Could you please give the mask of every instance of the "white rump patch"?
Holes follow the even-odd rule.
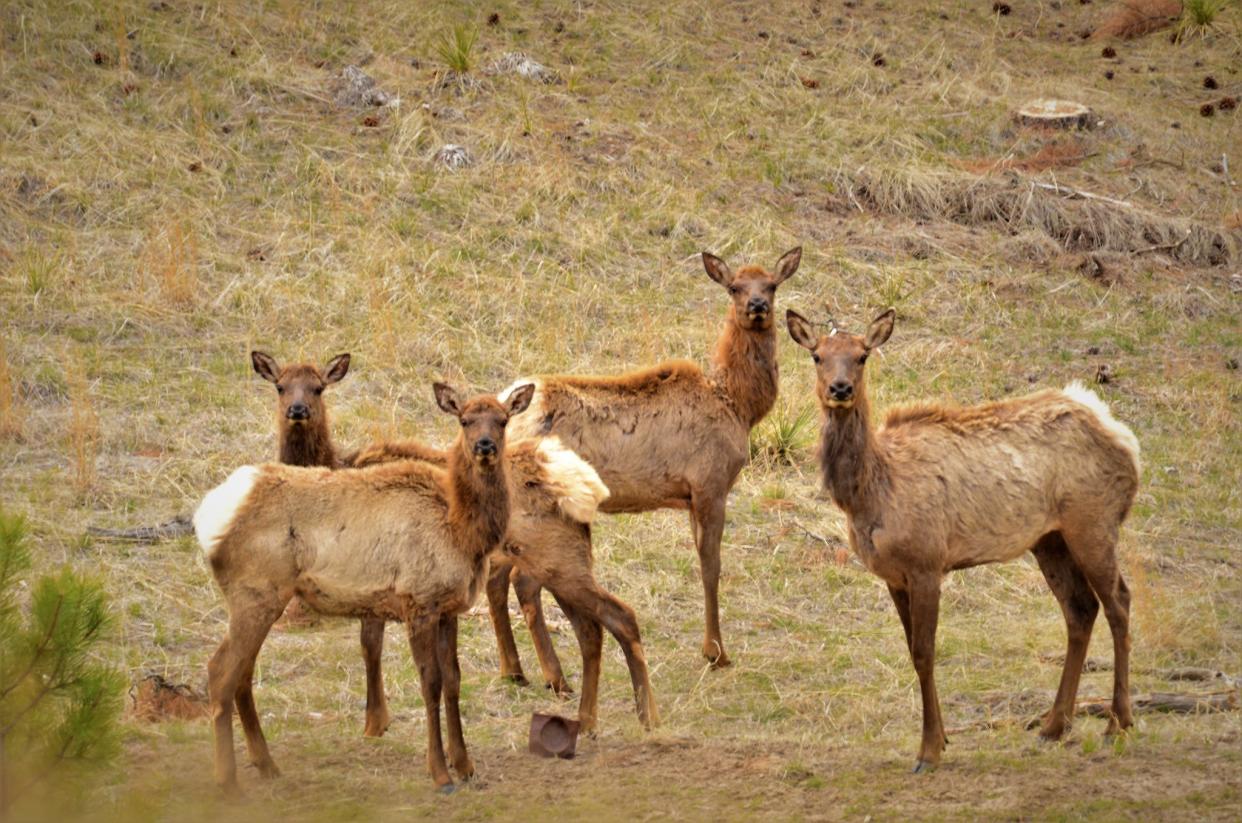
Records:
[[[601,503],[608,498],[610,492],[593,467],[576,453],[564,446],[558,437],[553,436],[542,439],[537,448],[537,454],[545,472],[547,486],[557,499],[559,507],[566,516],[578,522],[587,524],[591,522]]]
[[[203,552],[210,557],[231,526],[238,511],[249,495],[259,474],[259,469],[254,466],[244,466],[235,470],[225,482],[208,492],[193,516],[193,526]]]
[[[1104,429],[1109,432],[1115,441],[1130,454],[1137,472],[1141,472],[1140,447],[1138,439],[1130,428],[1114,418],[1108,406],[1095,392],[1078,381],[1074,381],[1063,388],[1063,393],[1070,399],[1088,408],[1093,412]]]

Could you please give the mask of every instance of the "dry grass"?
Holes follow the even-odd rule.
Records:
[[[138,547],[91,541],[85,527],[160,523],[190,508],[234,466],[273,454],[271,386],[253,376],[245,352],[256,346],[288,360],[353,352],[351,375],[329,391],[336,435],[343,448],[391,433],[445,442],[453,430],[430,400],[433,378],[489,389],[543,371],[612,372],[668,356],[705,360],[727,300],[694,256],[708,248],[737,266],[804,245],[802,270],[778,293],[778,307],[818,313],[827,300],[848,329],[891,302],[901,311],[893,342],[869,367],[878,408],[920,398],[972,402],[1090,377],[1105,363],[1115,377],[1101,392],[1141,438],[1147,468],[1122,551],[1135,590],[1134,685],[1139,692],[1186,690],[1167,670],[1192,664],[1242,674],[1242,581],[1235,553],[1242,531],[1242,442],[1237,437],[1242,296],[1233,285],[1238,240],[1216,226],[1242,209],[1239,191],[1213,168],[1225,154],[1236,181],[1240,118],[1196,115],[1203,75],[1225,79],[1240,55],[1230,37],[1127,42],[1113,82],[1098,82],[1099,46],[1080,43],[1099,6],[1014,4],[1010,16],[947,0],[895,10],[870,3],[495,3],[498,25],[464,3],[206,4],[121,0],[100,5],[19,1],[0,5],[0,325],[24,436],[0,439],[0,500],[30,518],[40,563],[85,566],[107,579],[122,631],[110,652],[136,683],[150,672],[199,688],[225,616],[191,539]],[[247,805],[222,806],[210,784],[211,734],[205,722],[128,723],[125,760],[69,806],[106,818],[265,816],[328,820],[364,817],[669,816],[692,818],[1234,818],[1239,800],[1239,716],[1141,718],[1139,733],[1115,748],[1101,740],[1102,720],[1082,718],[1066,747],[1038,748],[1020,723],[1049,704],[1064,646],[1063,620],[1031,561],[956,573],[945,588],[937,678],[950,727],[992,718],[1010,725],[957,735],[940,773],[910,781],[920,702],[898,622],[882,585],[842,553],[842,517],[818,492],[807,429],[794,425],[814,382],[807,355],[782,338],[780,411],[755,435],[759,453],[732,494],[724,547],[723,622],[734,668],[710,673],[698,658],[702,596],[684,512],[603,518],[595,530],[597,575],[638,611],[665,727],[644,735],[631,714],[628,679],[615,644],[607,647],[598,740],[584,741],[578,761],[546,763],[523,753],[530,711],[573,711],[541,689],[518,689],[496,681],[495,645],[485,614],[463,621],[466,732],[485,785],[447,800],[431,796],[422,770],[423,720],[416,678],[399,631],[391,630],[384,661],[395,723],[383,741],[361,740],[362,677],[355,621],[275,631],[259,661],[257,700],[285,779],[266,785],[244,769]],[[1041,95],[1077,98],[1106,120],[1080,163],[1030,174],[966,175],[963,160],[1031,156],[1040,148],[1010,122],[1014,107]],[[476,66],[519,50],[558,74],[560,84],[494,74],[475,84],[443,84],[435,47],[456,24],[477,27]],[[361,65],[400,105],[338,107],[334,92],[345,65]],[[450,174],[430,161],[446,142],[466,146],[476,162]],[[1101,194],[1134,207],[1064,199],[1032,182]],[[581,678],[570,630],[554,636],[574,684]],[[1090,278],[1076,267],[1090,253],[1117,274]],[[1111,675],[1090,672],[1082,695],[1107,695]],[[1111,642],[1100,620],[1091,656],[1108,660]],[[78,465],[95,469],[85,495],[72,482]],[[538,671],[524,630],[518,631],[528,675]]]
[[[5,341],[0,337],[0,439],[19,439],[23,431],[24,411],[16,389],[16,382],[10,364]]]

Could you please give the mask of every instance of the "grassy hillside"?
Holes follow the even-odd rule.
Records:
[[[1226,7],[1214,29],[1114,43],[1084,40],[1103,4],[1014,1],[1002,16],[988,2],[491,2],[168,2],[11,0],[0,7],[0,504],[29,516],[43,567],[67,562],[105,577],[121,622],[114,654],[135,681],[150,670],[199,687],[226,616],[191,538],[138,547],[91,540],[85,527],[154,523],[188,510],[234,466],[273,455],[272,389],[249,370],[251,346],[293,361],[353,352],[353,371],[329,392],[339,444],[394,434],[446,441],[453,422],[435,411],[429,384],[439,378],[490,391],[527,372],[612,372],[674,356],[705,360],[728,303],[697,260],[700,250],[771,266],[788,247],[804,246],[803,264],[776,302],[856,329],[887,304],[899,309],[895,337],[869,369],[877,406],[924,398],[971,403],[1109,373],[1098,390],[1141,439],[1146,470],[1120,549],[1134,595],[1134,687],[1141,693],[1213,688],[1167,680],[1188,665],[1242,674],[1242,371],[1241,112],[1219,102],[1242,95],[1241,7]],[[436,813],[488,819],[537,814],[799,818],[956,816],[1234,818],[1242,801],[1240,717],[1140,715],[1137,732],[1117,745],[1102,742],[1103,720],[1082,717],[1066,745],[1041,748],[1021,724],[1050,705],[1064,649],[1063,620],[1033,560],[957,573],[946,583],[939,638],[939,684],[952,744],[934,776],[910,777],[920,727],[917,683],[885,588],[843,552],[843,518],[818,492],[813,461],[809,358],[781,333],[782,398],[754,435],[756,456],[732,496],[724,543],[723,622],[732,668],[707,672],[698,656],[703,594],[683,512],[604,518],[595,531],[598,576],[638,611],[664,727],[645,735],[634,719],[620,651],[608,640],[598,736],[571,762],[542,762],[523,752],[531,710],[574,711],[543,691],[500,684],[486,613],[463,621],[464,716],[482,785],[447,799],[431,796],[417,680],[399,631],[390,627],[385,662],[395,722],[383,741],[363,740],[356,623],[276,630],[261,655],[256,695],[283,779],[269,784],[244,768],[245,813],[327,819]],[[86,797],[96,817],[230,814],[211,786],[211,734],[206,722],[130,722],[122,766]],[[1033,97],[1069,97],[1092,107],[1098,128],[1051,136],[1014,126],[1011,110]],[[1111,686],[1111,640],[1100,619],[1081,696],[1104,696]],[[340,78],[351,64],[372,75],[389,104],[351,103]],[[546,66],[552,83],[488,69],[518,50]],[[448,72],[453,28],[478,33],[465,73]],[[566,623],[555,638],[574,683],[581,667]],[[435,158],[445,144],[465,146],[473,163],[452,171]],[[528,675],[538,671],[524,628],[518,632]]]

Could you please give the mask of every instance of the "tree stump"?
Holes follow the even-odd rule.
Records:
[[[1052,99],[1038,99],[1027,102],[1014,113],[1014,120],[1024,126],[1047,129],[1080,130],[1088,130],[1096,127],[1100,122],[1098,118],[1087,106],[1073,101]]]

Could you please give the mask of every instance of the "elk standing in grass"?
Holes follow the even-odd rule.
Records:
[[[325,388],[343,379],[348,372],[351,360],[348,353],[336,355],[321,372],[314,364],[304,363],[282,366],[270,355],[261,351],[251,351],[251,360],[254,371],[277,388],[278,461],[289,465],[335,469],[350,462],[339,458],[332,440],[327,410],[323,395]],[[377,652],[383,645],[384,620],[364,616],[361,621],[361,645],[366,669],[367,701],[365,736],[382,737],[390,722],[382,679],[381,661]],[[286,619],[298,619],[307,609],[300,597],[288,607]]]
[[[934,679],[934,648],[942,578],[950,571],[987,563],[1009,561],[1031,550],[1064,613],[1069,645],[1057,695],[1042,724],[1041,737],[1058,740],[1069,726],[1094,619],[1102,603],[1114,640],[1114,688],[1109,735],[1133,725],[1128,680],[1130,594],[1119,570],[1116,546],[1119,530],[1136,494],[1140,467],[1138,441],[1095,394],[1079,384],[1004,401],[963,408],[929,404],[892,410],[878,432],[872,428],[863,368],[869,353],[889,339],[896,314],[891,308],[874,319],[864,337],[837,331],[818,337],[804,318],[791,310],[786,315],[792,339],[812,352],[817,374],[816,394],[824,415],[819,456],[825,488],[847,517],[851,547],[865,565],[886,582],[902,623],[923,696],[923,734],[915,772],[937,765],[946,742]]]
[[[548,588],[573,626],[583,659],[583,681],[579,707],[580,730],[584,732],[595,730],[598,718],[598,690],[602,656],[602,629],[608,629],[622,648],[631,678],[638,718],[648,729],[660,723],[634,610],[599,585],[592,571],[591,520],[609,492],[593,468],[553,437],[512,443],[506,452],[511,484],[511,516],[503,553],[492,556],[488,595],[499,585],[506,588],[512,572],[531,587],[537,599],[540,585]],[[444,464],[447,454],[413,440],[375,443],[349,459],[358,468],[406,458]],[[502,665],[519,665],[505,606],[503,626],[494,624],[501,647]],[[383,637],[382,631],[363,640],[374,645],[367,653],[368,659],[380,660]],[[555,675],[563,678],[557,661]],[[532,625],[532,635],[537,636],[539,630]],[[524,607],[528,621],[532,612]],[[503,645],[506,635],[511,647]]]
[[[777,341],[772,321],[776,288],[797,271],[802,251],[797,247],[780,257],[773,274],[754,264],[732,271],[722,259],[705,252],[701,256],[708,275],[728,291],[732,302],[708,373],[690,361],[671,361],[616,377],[545,376],[532,379],[538,390],[529,410],[513,420],[513,436],[532,437],[556,435],[597,470],[611,493],[600,509],[606,512],[640,512],[663,508],[688,508],[705,592],[705,636],[701,653],[717,667],[729,665],[719,626],[718,590],[721,542],[728,494],[748,457],[749,431],[770,411],[778,392]],[[489,588],[489,602],[494,612],[505,608],[506,591],[497,598]]]
[[[535,387],[517,387],[504,402],[484,395],[463,403],[448,385],[435,384],[438,406],[458,419],[462,429],[450,450],[447,472],[422,461],[401,461],[366,469],[333,471],[271,464],[242,467],[206,496],[194,517],[195,531],[227,604],[229,631],[208,665],[208,680],[215,734],[216,781],[228,790],[237,789],[231,715],[236,702],[252,760],[264,777],[278,775],[263,735],[251,688],[255,660],[270,627],[295,593],[322,614],[404,621],[420,677],[428,724],[428,764],[436,785],[452,790],[441,734],[439,708],[442,692],[449,735],[449,754],[461,778],[474,774],[462,733],[459,706],[460,675],[456,653],[457,617],[473,603],[486,581],[489,555],[498,547],[508,526],[510,505],[504,446],[508,418],[526,408]]]

